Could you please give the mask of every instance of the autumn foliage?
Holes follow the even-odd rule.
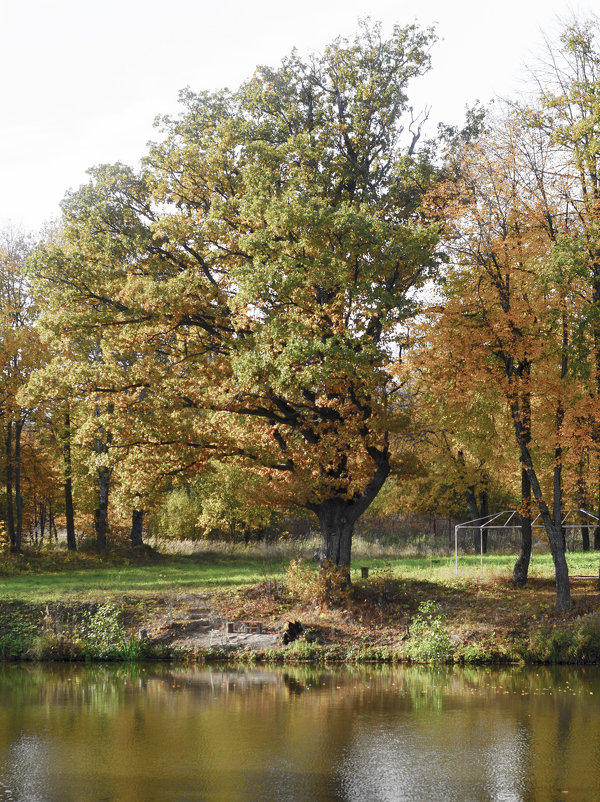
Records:
[[[385,39],[379,25],[365,21],[354,39],[340,39],[306,60],[294,52],[277,68],[260,67],[237,91],[181,92],[181,114],[161,119],[140,171],[118,164],[94,167],[88,183],[64,198],[62,220],[35,246],[3,245],[0,308],[6,527],[14,550],[21,548],[24,509],[34,496],[64,512],[71,547],[75,548],[74,499],[92,515],[98,547],[106,545],[112,515],[131,519],[132,541],[140,545],[143,515],[160,506],[170,490],[199,499],[191,528],[206,531],[215,526],[240,532],[267,525],[274,509],[313,512],[321,527],[321,563],[350,568],[353,526],[385,486],[385,505],[449,506],[477,518],[502,500],[520,507],[524,540],[514,576],[516,585],[526,581],[531,546],[531,515],[541,512],[555,563],[559,609],[570,606],[561,513],[568,507],[598,507],[600,480],[600,113],[600,52],[596,22],[574,22],[565,27],[525,101],[498,104],[493,112],[470,111],[463,130],[442,127],[437,142],[425,142],[409,101],[410,83],[428,70],[433,31],[399,26]]]

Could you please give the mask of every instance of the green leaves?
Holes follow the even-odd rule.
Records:
[[[269,504],[313,506],[333,496],[352,503],[369,492],[368,505],[389,471],[389,432],[406,428],[387,396],[395,381],[388,367],[394,353],[398,326],[415,312],[409,295],[435,270],[438,229],[431,221],[423,199],[437,178],[427,156],[415,154],[417,134],[402,137],[413,121],[407,93],[410,80],[427,70],[434,32],[407,25],[384,39],[380,26],[364,20],[356,37],[336,40],[324,52],[304,59],[295,51],[277,68],[262,67],[237,92],[181,92],[181,115],[157,121],[160,133],[139,173],[120,164],[95,167],[88,184],[65,198],[61,236],[39,251],[33,264],[40,292],[51,290],[44,326],[59,356],[65,353],[69,386],[81,402],[77,442],[90,447],[95,435],[104,445],[87,459],[91,470],[111,469],[122,500],[152,494],[179,472],[193,482],[199,474],[220,478],[222,496],[234,506],[235,488],[252,471]],[[210,514],[217,519],[226,504],[222,497]]]

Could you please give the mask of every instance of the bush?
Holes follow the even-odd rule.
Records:
[[[81,626],[81,652],[84,657],[95,660],[136,660],[141,654],[141,643],[132,637],[127,638],[125,629],[121,621],[118,608],[111,604],[104,604],[99,607],[95,613],[86,615]]]
[[[312,603],[342,605],[347,604],[350,598],[350,588],[346,569],[325,563],[321,568],[315,569],[300,559],[292,559],[288,567],[286,581],[288,592],[302,604],[307,605]]]
[[[412,618],[409,629],[410,638],[405,647],[404,653],[406,658],[415,662],[432,663],[441,663],[453,661],[453,651],[449,636],[445,628],[445,616],[439,612],[440,608],[439,603],[429,599],[419,605],[418,614]]]
[[[32,647],[34,643],[36,628],[34,624],[22,617],[18,613],[14,613],[10,621],[0,634],[0,659],[10,659],[23,658]]]
[[[529,644],[529,649],[526,656],[529,661],[536,662],[559,663],[600,662],[600,617],[594,615],[585,617],[575,622],[568,628],[561,626],[547,627],[534,634]]]

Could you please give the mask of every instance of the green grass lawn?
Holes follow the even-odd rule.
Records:
[[[262,558],[235,554],[203,553],[204,554],[182,557],[167,557],[150,564],[109,564],[102,566],[95,561],[89,565],[65,565],[64,569],[42,570],[34,565],[28,569],[13,573],[0,573],[0,597],[33,601],[94,597],[108,597],[113,594],[154,594],[172,591],[195,592],[255,584],[282,574],[286,568],[281,561],[272,561]]]
[[[104,562],[97,556],[55,554],[48,558],[31,556],[0,562],[0,598],[34,601],[69,599],[106,598],[118,594],[148,595],[172,592],[198,592],[234,588],[284,576],[290,558],[279,553],[258,555],[239,550],[231,553],[215,551],[183,556],[164,556],[139,564],[124,559]],[[512,555],[485,554],[482,575],[479,555],[459,556],[457,577],[454,556],[439,556],[367,558],[356,557],[351,575],[355,581],[360,577],[360,566],[369,566],[371,577],[386,574],[405,580],[426,580],[433,583],[449,584],[482,578],[510,578],[516,557]],[[567,555],[570,573],[599,576],[600,554],[593,552],[574,552]],[[541,579],[553,577],[552,560],[550,554],[535,554],[532,561],[530,576]]]
[[[371,570],[384,570],[386,566],[390,566],[396,575],[412,579],[428,579],[432,581],[446,581],[454,579],[476,578],[481,576],[490,578],[511,577],[517,554],[492,554],[484,555],[482,572],[480,554],[474,555],[458,555],[458,575],[454,556],[439,556],[403,557],[395,559],[369,559],[360,561],[360,565],[369,566]],[[567,558],[570,575],[598,576],[600,567],[600,552],[569,552]],[[552,557],[549,553],[532,555],[529,576],[539,578],[549,578],[554,576]],[[356,562],[354,571],[359,575],[359,563]]]

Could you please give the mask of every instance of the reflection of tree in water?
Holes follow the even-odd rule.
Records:
[[[0,779],[16,798],[28,799],[12,778],[17,762],[27,773],[27,736],[39,741],[37,774],[31,769],[31,782],[42,776],[48,787],[58,787],[65,776],[80,787],[80,799],[95,799],[95,787],[110,787],[111,800],[132,802],[173,797],[173,787],[181,797],[211,799],[210,788],[220,788],[221,798],[231,800],[263,799],[433,799],[446,788],[446,798],[501,799],[501,787],[513,798],[526,798],[530,787],[538,799],[550,798],[558,787],[573,788],[578,774],[599,782],[600,734],[594,724],[600,692],[600,678],[589,668],[577,672],[544,668],[348,667],[332,670],[319,666],[287,666],[282,669],[191,668],[165,665],[141,666],[93,666],[0,666]]]

